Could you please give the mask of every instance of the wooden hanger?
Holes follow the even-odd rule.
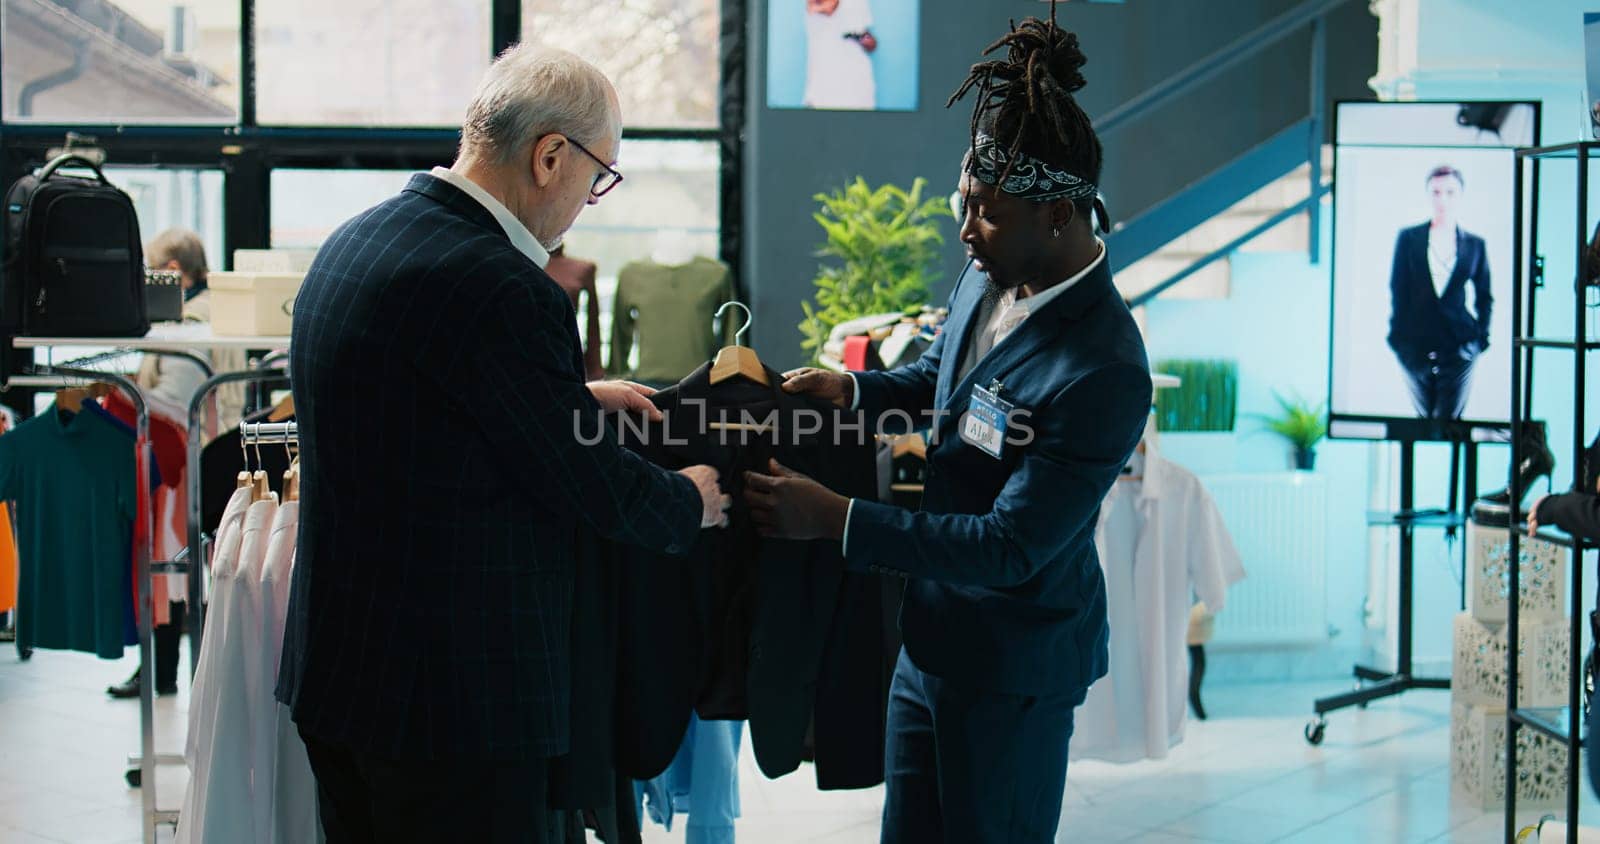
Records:
[[[908,454],[926,460],[926,442],[922,434],[913,434],[896,438],[892,452],[892,458],[897,459]]]
[[[289,458],[289,467],[283,477],[283,501],[299,501],[300,466],[298,458],[286,440],[284,447]]]
[[[81,411],[83,402],[87,400],[98,400],[110,394],[112,389],[111,385],[100,382],[95,382],[79,387],[68,387],[57,390],[55,396],[55,401],[57,408],[74,414]]]
[[[771,386],[765,368],[754,350],[740,344],[742,337],[754,320],[748,307],[741,302],[731,301],[723,305],[714,316],[720,319],[728,308],[736,307],[746,315],[746,323],[734,334],[734,345],[723,347],[717,354],[710,372],[710,383],[715,385],[736,377],[743,377],[765,386]]]
[[[274,423],[279,423],[289,419],[295,416],[295,408],[293,395],[292,394],[279,401],[272,409],[268,416],[268,421]]]
[[[273,495],[270,486],[268,474],[263,470],[257,470],[252,477],[252,501],[255,502],[266,500]]]

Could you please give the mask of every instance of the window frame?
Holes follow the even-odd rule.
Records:
[[[128,125],[0,121],[0,177],[6,186],[42,164],[49,148],[61,146],[69,131],[94,137],[112,164],[218,169],[223,172],[223,256],[214,264],[230,267],[234,250],[270,247],[271,172],[275,169],[388,169],[423,170],[454,161],[460,130],[418,127],[262,126],[257,122],[257,78],[253,0],[240,0],[240,114],[237,125],[166,123]],[[709,128],[624,127],[624,140],[713,141],[719,146],[719,258],[732,267],[742,267],[743,172],[749,0],[720,0],[718,124]],[[491,59],[519,40],[522,21],[521,0],[484,0],[491,4]]]

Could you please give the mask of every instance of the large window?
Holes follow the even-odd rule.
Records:
[[[572,51],[598,65],[618,88],[626,126],[659,128],[714,128],[718,123],[720,6],[718,0],[522,0],[522,40],[544,43]]]
[[[452,158],[466,106],[496,50],[516,41],[542,43],[572,51],[598,65],[617,86],[627,130],[617,163],[628,179],[619,190],[583,213],[565,241],[570,254],[599,265],[599,298],[608,317],[618,271],[630,262],[668,254],[737,258],[722,234],[724,219],[738,216],[739,126],[720,126],[724,93],[720,73],[724,37],[742,39],[744,27],[724,18],[719,0],[0,0],[0,116],[5,182],[38,167],[71,130],[93,135],[109,157],[108,176],[133,196],[146,240],[174,225],[199,231],[214,269],[230,265],[225,249],[264,247],[315,249],[343,222],[399,192],[413,173]],[[245,55],[252,57],[253,80],[243,76]]]
[[[360,213],[396,195],[413,175],[411,171],[381,170],[309,170],[277,169],[271,175],[271,244],[274,248],[295,249],[317,249],[338,226]]]
[[[263,0],[255,5],[258,122],[262,124],[370,126],[459,126],[470,96],[491,59],[490,4],[479,0]]]
[[[0,6],[0,95],[4,101],[0,113],[8,121],[120,123],[229,123],[237,121],[239,106],[240,35],[239,0],[2,0]]]
[[[618,274],[626,264],[670,252],[675,262],[684,254],[717,258],[720,232],[719,157],[715,142],[624,140],[619,154],[618,167],[626,176],[625,183],[594,206],[584,210],[565,240],[566,255],[597,263],[597,291],[601,305],[602,360],[610,361],[610,322]]]
[[[215,271],[226,266],[222,253],[223,233],[223,212],[222,208],[223,176],[219,170],[178,169],[107,166],[104,171],[108,180],[129,194],[134,203],[142,238],[147,243],[169,228],[183,228],[196,232],[204,243],[209,266]]]

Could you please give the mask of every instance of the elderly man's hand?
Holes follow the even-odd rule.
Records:
[[[651,421],[659,421],[663,418],[661,412],[649,399],[656,391],[644,385],[626,381],[594,381],[588,383],[587,387],[605,413],[617,412],[642,415]]]
[[[722,493],[719,482],[721,473],[713,467],[705,465],[695,465],[678,471],[695,483],[697,491],[701,497],[703,510],[701,528],[726,527],[728,523],[728,512],[732,503],[731,496]]]
[[[746,471],[744,497],[753,521],[763,536],[799,540],[822,539],[842,539],[849,512],[849,499],[833,492],[810,478],[785,467],[774,459],[769,464],[770,475]]]

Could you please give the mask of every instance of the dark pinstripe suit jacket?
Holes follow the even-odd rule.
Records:
[[[578,530],[671,553],[694,544],[701,508],[692,483],[620,449],[610,435],[589,447],[574,432],[575,413],[594,425],[598,409],[586,388],[572,305],[561,288],[514,247],[489,211],[453,186],[429,175],[416,175],[401,194],[338,228],[317,256],[296,302],[291,360],[304,475],[298,548],[278,692],[303,730],[361,753],[388,759],[527,759],[559,755],[568,747],[571,607]]]

